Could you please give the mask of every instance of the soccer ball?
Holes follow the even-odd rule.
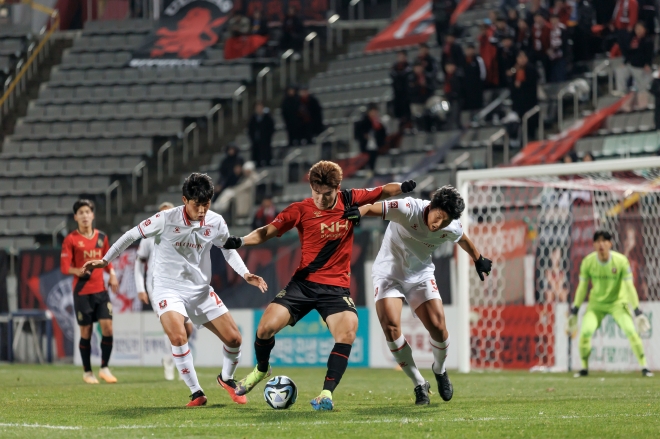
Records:
[[[274,409],[286,409],[293,405],[296,402],[298,394],[297,387],[291,379],[285,376],[275,376],[266,383],[264,390],[264,397],[267,404]]]

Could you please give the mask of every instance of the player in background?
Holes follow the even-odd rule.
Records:
[[[110,384],[118,381],[109,370],[108,365],[113,345],[112,310],[112,304],[104,281],[103,272],[87,273],[82,268],[86,262],[100,258],[109,248],[107,235],[93,227],[95,205],[91,200],[81,199],[74,203],[73,207],[74,219],[78,225],[77,229],[69,234],[64,240],[62,246],[60,267],[63,274],[74,276],[73,281],[74,310],[80,330],[79,348],[84,371],[83,380],[89,384],[98,384],[98,379],[94,376],[91,366],[91,341],[94,322],[99,322],[102,334],[101,345],[101,368],[98,376]],[[109,265],[104,268],[110,275],[108,284],[116,294],[119,286],[113,266]]]
[[[434,275],[435,269],[432,259],[433,251],[445,242],[455,242],[473,259],[479,277],[484,281],[484,274],[490,274],[492,262],[483,257],[465,233],[459,219],[465,207],[465,203],[457,190],[450,186],[444,186],[432,194],[430,201],[408,197],[360,207],[361,216],[379,216],[389,221],[381,247],[373,265],[372,275],[377,313],[389,347],[395,359],[404,372],[413,382],[417,406],[430,403],[429,394],[430,384],[422,376],[415,364],[411,348],[401,331],[401,315],[404,298],[429,333],[434,360],[432,367],[438,386],[438,392],[444,401],[450,401],[453,395],[453,386],[448,377],[445,364],[451,339],[447,329],[442,301]]]
[[[582,321],[582,326],[580,331],[579,346],[582,368],[574,377],[583,377],[588,375],[588,360],[591,353],[591,338],[600,325],[605,315],[610,314],[629,340],[633,351],[642,369],[642,376],[649,377],[654,375],[648,370],[643,345],[638,333],[645,333],[651,329],[650,322],[639,308],[639,301],[628,259],[622,254],[612,250],[612,236],[608,231],[601,230],[594,232],[593,243],[595,251],[586,256],[581,263],[579,282],[568,322],[568,334],[573,337],[577,332],[578,326],[577,315],[580,307],[586,298],[589,282],[592,284],[587,309]],[[632,306],[635,317],[634,323],[627,304]]]
[[[137,252],[134,268],[134,277],[138,294],[138,298],[145,304],[149,304],[153,291],[153,279],[154,263],[155,259],[154,254],[154,238],[141,239]],[[166,380],[174,380],[176,367],[171,354],[171,350],[172,346],[166,333],[164,336],[166,352],[164,352],[162,362],[164,369],[164,375]],[[193,326],[191,322],[186,322],[185,327],[188,340],[193,332]],[[173,203],[165,202],[159,206],[159,212],[173,208]],[[152,303],[152,309],[157,310],[157,303]],[[146,272],[146,281],[145,278],[145,270]],[[180,380],[183,377],[179,376]]]
[[[310,402],[314,410],[333,410],[332,394],[345,372],[358,326],[357,310],[350,296],[350,266],[353,238],[353,221],[360,222],[357,207],[414,190],[415,182],[393,183],[371,189],[341,190],[342,170],[337,164],[329,161],[320,161],[310,168],[309,177],[312,197],[292,204],[282,211],[272,223],[255,230],[244,237],[230,237],[225,244],[225,248],[236,248],[261,244],[272,238],[280,236],[295,227],[298,231],[302,247],[300,263],[288,285],[282,289],[265,311],[259,323],[254,344],[257,362],[255,369],[238,383],[237,394],[246,394],[271,373],[269,358],[275,343],[274,335],[288,325],[292,326],[315,308],[326,323],[335,341],[327,363],[328,368],[321,394]]]
[[[192,173],[183,183],[182,192],[184,205],[158,213],[127,232],[113,245],[101,260],[90,261],[85,264],[84,269],[104,268],[138,238],[154,238],[155,253],[152,300],[157,306],[157,312],[164,330],[172,345],[172,353],[177,369],[192,393],[188,407],[206,405],[207,399],[198,381],[188,343],[186,324],[189,320],[196,325],[203,325],[222,341],[224,358],[222,373],[217,377],[217,381],[237,404],[246,404],[246,398],[235,394],[236,385],[233,376],[240,357],[241,335],[236,324],[223,303],[209,285],[212,271],[210,253],[212,246],[222,247],[229,235],[226,223],[222,217],[209,209],[214,190],[213,182],[206,174]],[[237,252],[223,249],[223,255],[231,267],[250,284],[265,292],[268,287],[261,277],[250,273]]]

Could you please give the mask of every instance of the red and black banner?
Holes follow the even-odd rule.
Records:
[[[282,22],[290,6],[295,7],[297,14],[302,20],[308,24],[315,22],[325,22],[327,18],[328,4],[328,0],[235,0],[235,9],[250,18],[258,9],[262,15],[272,26]]]
[[[198,66],[206,56],[206,50],[221,41],[223,28],[234,5],[233,0],[176,0],[167,4],[153,33],[147,36],[141,47],[136,50],[130,63],[130,67],[159,67]]]

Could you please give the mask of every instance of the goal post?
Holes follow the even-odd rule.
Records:
[[[473,368],[492,368],[536,366],[554,368],[555,306],[573,299],[580,259],[590,250],[591,236],[581,239],[598,227],[606,228],[614,234],[614,250],[621,251],[624,224],[639,236],[637,255],[648,298],[660,301],[660,281],[651,268],[660,264],[660,181],[660,156],[564,164],[558,164],[459,171],[455,180],[466,206],[461,219],[465,232],[475,243],[484,256],[493,260],[493,270],[485,282],[481,282],[467,254],[460,249],[457,253],[457,307],[458,333],[451,336],[456,340],[459,371],[466,373]]]

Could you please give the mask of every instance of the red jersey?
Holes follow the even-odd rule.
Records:
[[[280,213],[271,224],[278,229],[278,237],[295,227],[298,229],[301,245],[301,261],[293,277],[322,284],[350,288],[350,267],[353,239],[353,222],[342,218],[347,203],[360,206],[374,203],[380,199],[382,192],[382,187],[368,189],[359,189],[343,190],[338,193],[337,200],[333,209],[319,210],[315,205],[312,198],[291,204]]]
[[[62,273],[68,275],[69,268],[81,268],[88,260],[101,260],[110,248],[107,236],[103,233],[95,229],[92,238],[87,238],[79,233],[78,230],[72,232],[63,240],[60,266]],[[91,275],[83,277],[74,276],[73,285],[74,294],[83,295],[89,295],[106,291],[102,270],[93,270]],[[109,264],[104,270],[109,272],[113,265]]]

